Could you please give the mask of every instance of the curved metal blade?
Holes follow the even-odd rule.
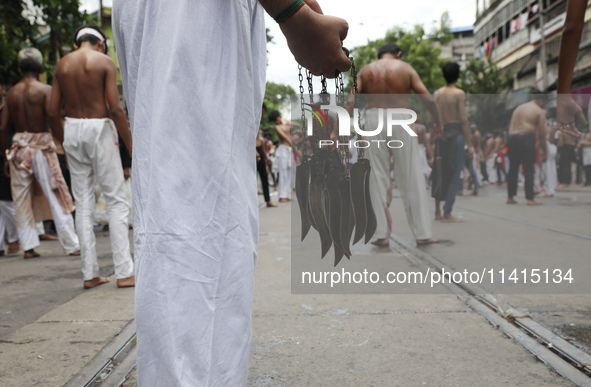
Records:
[[[353,214],[351,210],[350,179],[346,178],[339,182],[339,192],[341,200],[341,218],[342,220],[340,224],[341,245],[343,249],[344,254],[349,258],[351,257],[350,244],[351,239],[350,226],[350,221]]]
[[[310,168],[311,177],[308,198],[312,223],[316,224],[321,240],[321,257],[323,258],[330,249],[332,243],[332,239],[327,224],[323,202],[324,188],[323,175],[324,165],[324,160],[316,160],[317,168]]]
[[[344,249],[341,240],[341,198],[339,190],[339,181],[338,177],[334,172],[330,172],[325,179],[325,187],[328,197],[328,202],[324,204],[328,207],[328,224],[331,236],[335,246],[335,254],[337,246],[344,251]]]
[[[373,236],[377,228],[377,221],[374,210],[372,204],[370,194],[370,180],[371,168],[369,160],[365,159],[368,166],[368,170],[366,174],[365,191],[366,206],[367,216],[367,226],[365,234],[365,245],[369,242]]]
[[[296,176],[295,183],[296,195],[300,211],[301,221],[301,241],[304,240],[311,226],[308,216],[308,190],[310,175],[310,169],[308,160],[304,159],[300,165],[296,167]]]
[[[365,163],[366,159],[359,159],[357,163],[352,166],[350,170],[350,183],[351,203],[353,208],[355,223],[355,232],[353,240],[353,245],[360,241],[365,233],[367,226],[367,215],[365,193],[365,186],[367,169],[369,164]]]
[[[335,245],[334,251],[335,255],[334,266],[335,267],[339,264],[342,259],[344,255],[344,252],[340,247]]]

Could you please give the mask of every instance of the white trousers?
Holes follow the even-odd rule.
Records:
[[[277,148],[275,162],[278,163],[279,179],[278,185],[279,199],[286,199],[290,198],[291,193],[292,189],[292,164],[293,157],[292,152],[292,148],[286,145],[282,144]]]
[[[417,137],[411,137],[403,128],[395,126],[392,131],[392,135],[388,137],[385,127],[381,133],[368,139],[375,140],[383,140],[379,149],[373,141],[370,147],[364,151],[371,164],[370,187],[371,199],[377,221],[376,238],[385,238],[388,233],[388,226],[386,213],[388,209],[387,202],[387,193],[390,186],[390,159],[393,157],[395,183],[400,193],[406,213],[407,221],[416,240],[431,239],[431,223],[429,211],[429,205],[418,142]],[[378,109],[366,109],[366,130],[370,131],[378,127]],[[391,140],[402,141],[404,145],[397,149],[388,148],[385,144]],[[399,119],[405,119],[409,116],[403,116]],[[388,122],[385,116],[383,123]]]
[[[14,204],[12,201],[0,201],[0,250],[4,250],[4,242],[5,238],[9,243],[12,243],[18,241],[18,233],[16,221],[16,212]]]
[[[545,178],[544,185],[544,189],[547,195],[554,195],[558,181],[557,176],[556,158],[557,154],[557,149],[556,145],[547,142],[547,160],[543,165]]]
[[[78,236],[77,236],[72,215],[65,213],[54,192],[51,182],[52,174],[47,159],[41,150],[37,149],[32,149],[31,163],[32,175],[23,169],[16,169],[11,162],[11,174],[19,174],[20,178],[11,180],[13,199],[16,210],[18,234],[18,238],[21,246],[24,251],[36,248],[40,245],[38,229],[36,223],[31,224],[26,221],[18,221],[19,218],[26,219],[33,219],[33,209],[31,205],[32,188],[34,178],[38,182],[50,206],[52,216],[60,242],[66,254],[70,254],[80,249]]]
[[[118,146],[118,137],[113,122],[109,119],[80,119],[66,118],[64,130],[64,142],[63,146],[68,158],[69,163],[73,194],[76,206],[76,222],[81,248],[82,271],[85,282],[99,276],[99,268],[96,252],[96,243],[93,227],[95,203],[95,178],[103,193],[107,205],[109,216],[109,227],[115,274],[118,279],[132,277],[134,269],[130,251],[127,219],[129,211],[124,185],[123,171]]]

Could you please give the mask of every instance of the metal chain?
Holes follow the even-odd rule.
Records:
[[[354,59],[351,55],[350,60],[351,58],[351,75],[353,78],[353,87],[355,98],[355,102],[354,109],[357,109],[358,115],[358,127],[361,128],[360,114],[358,108],[359,110],[359,95],[357,81],[357,73],[355,65]],[[359,148],[359,158],[364,158],[364,148]],[[358,138],[360,141],[363,137],[358,134]]]
[[[307,139],[306,120],[304,111],[304,90],[303,83],[302,66],[298,64],[299,76],[299,87],[300,91],[301,115],[302,130],[303,138],[303,155],[302,159],[305,159],[307,155]]]

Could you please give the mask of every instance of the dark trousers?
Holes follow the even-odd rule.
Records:
[[[534,165],[536,153],[535,146],[534,135],[530,133],[520,133],[509,136],[507,146],[508,146],[509,168],[509,172],[507,177],[508,197],[513,198],[517,193],[518,176],[520,164],[522,165],[525,179],[525,192],[527,200],[534,200]]]
[[[558,149],[558,180],[560,184],[564,184],[569,185],[572,183],[572,164],[575,159],[574,145],[564,145]]]
[[[585,186],[591,186],[591,165],[586,165],[585,167],[584,165],[585,177]]]
[[[488,182],[489,179],[486,167],[486,162],[482,161],[480,162],[481,172],[481,173],[483,177],[483,182]]]
[[[257,151],[259,152],[260,158],[257,164],[257,170],[260,176],[262,185],[264,198],[266,203],[271,202],[269,190],[268,176],[266,166],[266,159],[264,151],[262,147],[257,147]]]

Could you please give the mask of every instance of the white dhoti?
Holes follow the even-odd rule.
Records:
[[[109,119],[80,119],[67,117],[64,127],[64,140],[63,147],[67,155],[70,170],[72,189],[76,204],[76,225],[80,241],[82,269],[84,281],[90,280],[99,276],[99,267],[96,252],[94,229],[94,212],[96,203],[95,192],[95,179],[101,189],[107,205],[109,216],[109,227],[115,274],[118,279],[127,278],[133,276],[133,263],[130,252],[127,217],[129,212],[125,190],[123,173],[118,144],[118,136],[113,122]]]
[[[536,163],[534,163],[534,192],[538,193],[541,191],[542,171],[542,167]]]
[[[74,226],[74,222],[71,214],[75,208],[59,167],[59,162],[55,153],[55,146],[52,135],[48,132],[38,133],[18,132],[13,137],[13,145],[7,152],[7,158],[10,162],[11,184],[13,200],[16,212],[18,234],[21,246],[24,251],[36,248],[40,245],[37,223],[44,220],[53,219],[55,224],[58,237],[66,254],[70,254],[80,249],[79,242]]]
[[[423,144],[418,144],[418,149],[421,162],[422,170],[423,174],[425,178],[425,181],[428,181],[432,170],[428,162],[425,145]]]
[[[419,240],[431,238],[431,224],[428,199],[420,156],[419,145],[416,137],[411,137],[401,126],[394,126],[392,132],[392,136],[387,136],[386,128],[378,135],[366,138],[373,140],[383,140],[383,142],[371,142],[371,146],[364,151],[371,164],[370,187],[371,199],[377,221],[377,229],[375,235],[378,239],[385,238],[388,234],[387,219],[386,212],[388,208],[387,193],[390,186],[390,158],[393,158],[395,182],[402,199],[408,222],[415,239]],[[378,127],[379,109],[374,108],[365,110],[366,130],[371,130]],[[397,149],[392,149],[386,146],[387,141],[398,140],[403,142],[404,146]],[[386,109],[383,109],[384,115],[384,123],[387,123]],[[406,114],[399,119],[409,119]],[[377,144],[381,144],[378,149]]]
[[[16,210],[13,201],[6,201],[2,200],[0,203],[0,250],[4,250],[4,240],[6,239],[9,243],[13,243],[18,241],[18,232],[16,220]]]
[[[296,165],[292,161],[293,159],[292,148],[284,144],[280,144],[277,149],[275,163],[277,163],[279,177],[278,186],[278,193],[280,199],[289,199],[291,194],[292,188],[292,164]]]
[[[258,238],[258,209],[256,163],[253,156],[265,86],[266,46],[263,10],[257,0],[183,2],[146,0],[114,1],[113,26],[118,57],[130,115],[134,143],[132,179],[136,270],[136,318],[138,341],[138,385],[144,387],[183,386],[246,386],[250,346],[254,276]]]
[[[497,183],[498,179],[498,177],[496,167],[496,153],[494,156],[490,156],[486,161],[486,170],[488,175],[488,179],[489,183],[493,184]]]
[[[547,142],[547,160],[543,164],[545,179],[544,185],[544,189],[547,195],[554,195],[558,181],[557,176],[557,167],[556,163],[557,149],[556,145],[551,143]]]

